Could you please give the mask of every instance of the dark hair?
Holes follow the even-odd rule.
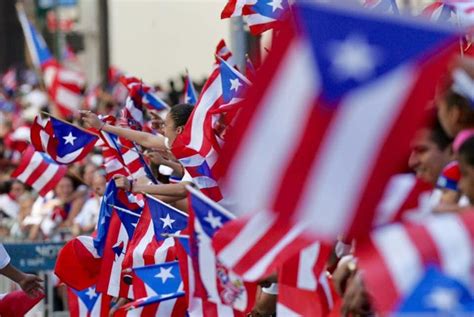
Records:
[[[461,114],[459,123],[464,127],[470,127],[474,126],[474,109],[467,98],[464,97],[455,92],[451,89],[448,89],[445,95],[444,99],[446,103],[448,108],[454,108],[454,107],[458,108]]]
[[[194,108],[192,105],[188,104],[177,104],[171,108],[169,114],[173,120],[175,124],[175,127],[184,126],[188,120]]]
[[[438,120],[435,116],[434,121],[430,127],[429,126],[430,133],[430,137],[431,141],[435,143],[437,146],[439,150],[443,151],[450,146],[453,141],[453,140],[444,130],[439,120]]]
[[[474,167],[474,136],[471,136],[463,142],[459,149],[458,154],[467,164]]]

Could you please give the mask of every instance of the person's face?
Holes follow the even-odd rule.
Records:
[[[448,107],[448,105],[444,98],[440,98],[436,101],[437,111],[437,115],[442,127],[450,137],[455,137],[457,133],[458,133],[460,129],[458,123],[460,112],[457,107]]]
[[[69,178],[65,177],[63,177],[58,183],[55,188],[55,191],[58,198],[64,201],[66,201],[69,199],[73,192],[73,186],[72,182]]]
[[[430,138],[430,131],[427,129],[423,129],[417,133],[414,140],[411,145],[412,148],[409,160],[409,166],[416,172],[416,176],[423,180],[432,184],[435,184],[443,168],[450,160],[450,152],[448,147],[445,151],[441,151],[435,143]]]
[[[176,128],[175,123],[170,114],[168,114],[165,119],[164,128],[164,136],[168,138],[169,142],[170,147],[171,146],[178,135],[183,132],[183,127],[177,127]]]
[[[97,196],[103,196],[105,192],[106,184],[106,178],[101,175],[96,174],[93,178],[92,187],[94,191]]]
[[[84,179],[85,184],[89,186],[92,184],[92,179],[93,181],[94,174],[97,169],[93,164],[89,164],[85,166],[83,179]]]
[[[474,167],[470,166],[463,158],[461,155],[459,158],[459,165],[461,174],[461,178],[458,185],[461,192],[468,197],[468,198],[472,205],[474,202]]]
[[[25,191],[24,185],[18,182],[14,182],[11,187],[10,192],[10,193],[15,199],[22,195]]]

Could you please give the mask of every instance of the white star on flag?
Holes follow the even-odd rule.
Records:
[[[234,90],[237,92],[237,91],[242,85],[239,80],[240,79],[236,78],[234,79],[230,79],[231,87],[231,88],[229,89]]]
[[[170,213],[168,213],[165,218],[160,218],[160,219],[163,223],[163,228],[164,228],[168,227],[172,229],[172,223],[173,223],[177,220],[172,219],[169,214]]]
[[[64,141],[65,139],[65,144],[69,144],[68,143],[74,146],[74,140],[78,138],[77,137],[73,136],[72,132],[68,132],[70,133],[68,135],[63,137]]]
[[[213,229],[219,228],[222,227],[221,218],[222,217],[218,217],[220,216],[214,217],[214,216],[210,210],[209,209],[208,214],[205,218],[204,216],[204,220],[210,224]]]
[[[456,290],[452,289],[444,288],[435,288],[425,299],[427,303],[430,307],[434,307],[440,310],[445,311],[451,311],[456,308],[459,304],[459,295]]]
[[[92,287],[91,286],[85,294],[89,297],[90,300],[97,296],[97,294],[95,290],[96,289]]]
[[[272,0],[266,4],[272,7],[272,12],[274,12],[278,9],[283,9],[282,2],[282,0]]]
[[[356,34],[352,34],[342,41],[334,41],[329,44],[328,52],[328,56],[332,64],[332,70],[337,80],[346,81],[344,80],[353,79],[357,81],[365,80],[369,78],[373,75],[377,65],[380,64],[381,58],[380,50],[373,46],[371,46],[363,36]]]
[[[161,279],[163,284],[165,284],[167,279],[172,278],[174,278],[174,275],[171,273],[172,267],[168,267],[170,268],[160,268],[160,272],[154,276],[156,277],[154,278],[159,278]]]

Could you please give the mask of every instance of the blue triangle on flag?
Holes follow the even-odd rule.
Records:
[[[96,291],[95,286],[93,286],[88,288],[81,291],[79,291],[72,289],[72,291],[76,294],[86,307],[88,312],[92,311],[99,297],[99,295]]]
[[[71,153],[82,149],[88,145],[97,141],[98,137],[90,133],[85,132],[81,129],[71,124],[58,120],[54,118],[51,118],[51,122],[53,127],[55,137],[58,141],[58,146],[56,150],[59,157],[64,157]]]
[[[178,261],[172,261],[174,262],[169,262],[153,265],[138,267],[133,268],[136,275],[148,286],[152,289],[158,294],[168,294],[177,292],[180,289],[182,282]]]
[[[456,31],[431,24],[418,22],[413,19],[404,18],[397,16],[378,15],[367,10],[363,11],[355,8],[351,10],[307,3],[295,4],[296,19],[301,35],[309,43],[318,71],[314,72],[317,77],[316,82],[322,82],[322,96],[331,103],[335,103],[349,91],[371,82],[404,64],[411,62],[419,62],[438,50],[455,37]]]
[[[230,215],[230,212],[224,213],[222,207],[216,203],[209,199],[205,199],[191,192],[191,205],[196,217],[205,233],[211,238],[214,236],[215,232],[221,228],[225,223],[233,219]]]
[[[408,313],[441,313],[448,314],[442,316],[452,316],[461,314],[468,315],[467,312],[474,313],[474,298],[466,286],[455,279],[448,276],[435,267],[431,267],[426,270],[425,275],[414,289],[400,305],[399,312]]]
[[[156,199],[151,198],[148,196],[146,196],[146,205],[150,212],[152,219],[154,227],[155,233],[155,237],[159,242],[167,238],[161,234],[170,234],[175,233],[182,230],[186,228],[188,223],[188,219],[187,215],[168,205]]]

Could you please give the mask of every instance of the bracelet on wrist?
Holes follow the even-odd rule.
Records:
[[[131,178],[129,181],[129,191],[132,192],[133,192],[133,181]]]

